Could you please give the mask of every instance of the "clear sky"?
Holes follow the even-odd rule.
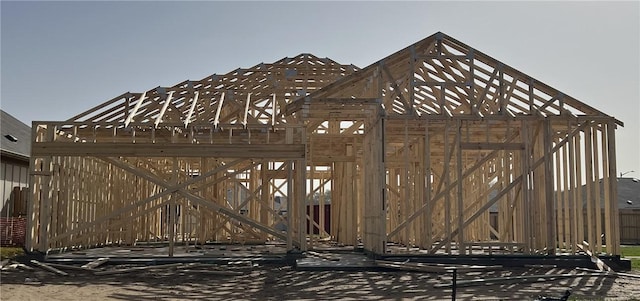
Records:
[[[626,127],[617,130],[618,172],[636,171],[626,176],[640,177],[640,2],[393,2],[164,2],[154,1],[132,2],[19,2],[1,1],[0,5],[1,17],[1,108],[27,124],[34,120],[65,120],[127,91],[142,92],[158,86],[170,86],[187,79],[198,80],[214,73],[223,74],[236,69],[306,53],[364,67],[437,31],[441,31],[573,97],[623,121]]]

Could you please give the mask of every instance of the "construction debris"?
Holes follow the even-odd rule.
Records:
[[[605,275],[616,276],[628,277],[632,278],[636,278],[640,279],[640,274],[636,274],[617,272],[612,272],[597,270],[583,268],[578,267],[576,270],[589,272],[596,273],[600,273]]]
[[[334,261],[339,261],[340,259],[336,257],[334,257],[330,255],[320,253],[312,251],[307,251],[306,254],[309,255],[327,260]]]
[[[380,260],[376,260],[375,264],[380,267],[402,270],[413,271],[425,272],[430,273],[442,273],[451,272],[456,269],[459,272],[484,271],[501,269],[503,267],[498,265],[491,266],[469,265],[454,266],[437,264],[430,264],[407,262],[409,261],[401,262],[388,261]]]
[[[97,270],[95,270],[90,268],[86,268],[81,266],[70,265],[68,264],[48,263],[47,263],[49,266],[54,267],[60,269],[72,270],[76,271],[87,272],[93,272]]]
[[[206,274],[210,275],[229,276],[235,276],[244,275],[244,273],[239,271],[216,270],[207,269],[181,269],[181,272],[186,273],[191,273]]]
[[[613,272],[615,271],[612,269],[601,260],[588,249],[589,244],[585,241],[584,240],[582,244],[577,244],[577,246],[589,256],[590,256],[592,262],[596,264],[596,265],[600,271]]]
[[[57,274],[63,276],[68,276],[69,274],[54,267],[46,263],[43,263],[36,260],[31,260],[30,262],[35,265],[41,268],[46,270]]]
[[[115,269],[111,270],[99,271],[94,272],[95,275],[106,275],[119,274],[132,272],[137,271],[149,270],[158,269],[162,269],[178,267],[184,265],[183,263],[175,263],[171,264],[156,265],[137,267],[133,267],[121,269]]]
[[[508,277],[490,278],[479,279],[465,280],[458,280],[455,285],[459,287],[465,286],[488,285],[496,283],[502,283],[511,281],[528,282],[542,282],[562,278],[575,278],[580,277],[603,276],[609,276],[606,274],[595,272],[597,273],[582,273],[578,274],[574,273],[566,274],[554,274],[519,276]],[[449,288],[453,286],[453,282],[447,283],[437,284],[433,287],[440,288]]]
[[[18,269],[29,270],[29,271],[33,270],[33,268],[27,265],[26,265],[19,263],[11,263],[13,264],[9,264],[2,267],[1,270],[5,271],[6,270]]]
[[[105,263],[110,259],[106,257],[102,257],[95,260],[82,266],[82,268],[93,269]]]

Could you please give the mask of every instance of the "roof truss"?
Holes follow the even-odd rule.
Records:
[[[610,117],[605,114],[497,60],[444,34],[439,32],[391,55],[371,65],[356,73],[341,79],[319,90],[289,106],[289,113],[295,112],[300,106],[300,102],[328,99],[379,99],[387,115],[403,115],[424,116],[428,115],[457,116],[472,116],[482,118],[493,115],[514,117],[523,115],[544,117],[555,116],[571,117],[586,116]]]
[[[166,125],[212,124],[219,126],[226,124],[264,124],[287,123],[280,112],[291,101],[299,96],[304,96],[339,78],[355,72],[358,68],[352,65],[343,65],[327,58],[319,58],[310,54],[301,54],[292,58],[284,58],[274,63],[268,64],[262,63],[247,69],[238,69],[223,75],[214,74],[197,81],[187,80],[170,87],[157,87],[141,93],[124,93],[100,105],[73,117],[66,121],[100,124],[118,124],[122,127],[133,125],[152,125],[156,127]]]

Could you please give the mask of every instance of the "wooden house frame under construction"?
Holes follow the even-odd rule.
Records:
[[[508,252],[512,254],[575,254],[583,245],[596,253],[620,254],[617,213],[615,128],[623,123],[503,63],[444,34],[438,32],[363,69],[306,54],[194,81],[185,81],[170,87],[158,87],[142,93],[126,93],[65,121],[33,122],[28,248],[45,252],[55,249],[81,248],[159,240],[168,242],[171,257],[174,245],[214,242],[235,243],[282,241],[289,251],[313,249],[320,240],[362,248],[375,256],[393,252],[458,255]],[[490,222],[490,211],[497,212],[497,222]]]

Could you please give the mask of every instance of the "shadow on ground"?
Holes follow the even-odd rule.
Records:
[[[33,286],[61,286],[60,289],[70,289],[95,285],[101,289],[104,297],[119,300],[158,300],[177,299],[234,300],[326,300],[330,299],[351,300],[413,299],[426,300],[451,300],[452,289],[434,287],[434,285],[451,282],[452,274],[441,274],[395,271],[350,271],[297,271],[287,266],[223,267],[240,273],[236,275],[214,275],[207,272],[219,266],[206,265],[194,269],[184,270],[174,268],[154,271],[148,270],[116,275],[97,276],[90,273],[80,272],[64,277],[41,270],[27,271],[22,270],[2,271],[1,284],[17,284]],[[582,300],[599,300],[605,297],[617,297],[616,292],[611,290],[615,277],[589,276],[552,280],[534,283],[500,282],[488,285],[457,288],[457,300],[532,300],[541,295],[559,297],[568,289],[573,291],[572,297]],[[458,280],[481,279],[522,275],[563,274],[572,272],[567,269],[512,269],[488,272],[458,273]]]

